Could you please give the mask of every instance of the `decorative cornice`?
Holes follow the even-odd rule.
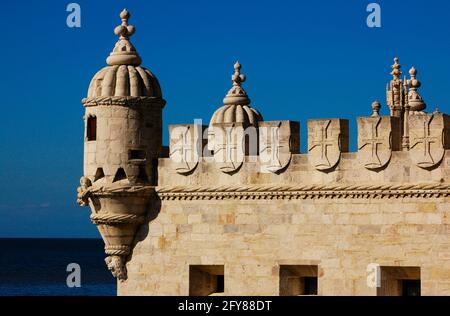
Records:
[[[240,185],[220,186],[212,187],[200,186],[196,187],[190,186],[157,187],[156,192],[161,200],[228,200],[233,199],[256,200],[289,199],[356,198],[394,198],[411,197],[415,198],[428,197],[444,197],[450,195],[450,183],[436,183],[394,184],[375,185],[371,184],[340,184],[318,185]]]
[[[159,104],[163,108],[166,103],[163,99],[155,97],[144,97],[116,96],[109,96],[105,97],[101,97],[87,98],[82,99],[82,103],[84,107],[103,106],[121,106],[134,107],[143,105],[147,105],[149,106],[155,104]]]

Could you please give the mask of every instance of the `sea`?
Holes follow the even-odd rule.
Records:
[[[0,296],[116,296],[116,281],[108,270],[104,260],[104,245],[102,239],[0,239]]]

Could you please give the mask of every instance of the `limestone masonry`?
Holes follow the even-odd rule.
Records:
[[[104,241],[107,266],[118,280],[118,295],[450,295],[450,117],[438,111],[429,114],[419,90],[421,84],[413,67],[403,79],[399,60],[395,58],[386,92],[390,116],[380,116],[380,102],[374,101],[369,116],[358,117],[358,152],[349,152],[349,121],[341,118],[309,120],[307,124],[308,138],[307,153],[300,153],[300,123],[288,120],[264,121],[262,114],[253,105],[243,86],[246,79],[239,63],[235,63],[231,88],[207,126],[187,124],[169,126],[170,144],[169,148],[162,146],[162,113],[165,103],[158,80],[149,70],[141,66],[141,58],[130,40],[136,29],[128,23],[130,15],[125,9],[120,15],[122,23],[114,30],[119,39],[107,60],[107,66],[95,74],[90,84],[87,96],[82,102],[85,109],[84,173],[78,189],[78,204],[92,208],[91,220],[97,226]]]

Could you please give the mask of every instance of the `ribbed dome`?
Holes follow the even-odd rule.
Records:
[[[251,126],[258,127],[258,122],[263,121],[263,117],[257,110],[250,106],[250,99],[242,86],[242,84],[246,79],[245,75],[241,74],[241,64],[237,61],[234,66],[234,73],[232,76],[233,87],[228,92],[223,101],[224,105],[215,111],[210,121],[208,132],[208,143],[207,148],[210,150],[215,150],[215,133],[213,124],[219,123],[242,123],[244,128]]]
[[[259,121],[263,121],[262,115],[255,109],[250,106],[250,100],[246,92],[242,87],[242,83],[246,81],[246,77],[240,72],[242,65],[237,61],[234,66],[234,72],[232,76],[233,87],[228,92],[223,101],[224,105],[215,111],[210,121],[210,129],[214,123],[245,123],[243,124],[257,127]]]
[[[140,97],[142,96],[162,98],[161,88],[157,79],[148,69],[139,66],[127,65],[114,65],[105,67],[98,72],[91,81],[88,92],[88,98],[99,97],[122,96]]]
[[[216,123],[242,123],[246,124],[257,127],[259,121],[263,121],[261,114],[255,109],[248,105],[225,105],[220,108],[216,110],[212,117],[210,122],[210,126]]]
[[[113,50],[106,60],[108,65],[95,74],[90,84],[88,92],[88,99],[102,97],[149,97],[162,98],[161,88],[157,79],[148,69],[139,66],[142,61],[136,49],[129,39],[135,32],[135,26],[127,24],[131,14],[125,9],[120,13],[122,23],[115,28],[114,32],[119,38]]]

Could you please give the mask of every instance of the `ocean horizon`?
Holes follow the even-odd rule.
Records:
[[[104,261],[104,245],[102,239],[90,238],[0,238],[0,247],[2,251],[0,258],[0,296],[116,296],[116,280],[108,270]],[[67,266],[72,263],[78,264],[80,268],[80,287],[68,287],[66,280],[72,270],[67,271]]]

